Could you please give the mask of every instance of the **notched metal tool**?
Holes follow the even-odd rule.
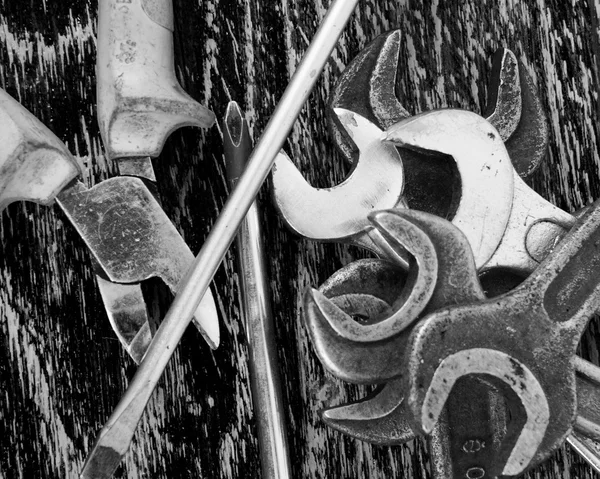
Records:
[[[172,0],[102,0],[99,5],[97,72],[98,76],[97,97],[98,120],[103,141],[109,158],[117,158],[121,175],[139,176],[156,181],[150,158],[159,156],[166,139],[174,130],[184,126],[211,127],[215,120],[214,113],[191,98],[180,85],[175,75],[173,43],[173,13]]]
[[[462,180],[461,197],[457,209],[450,218],[468,237],[474,252],[478,268],[483,271],[493,268],[504,268],[528,274],[538,265],[540,259],[546,256],[556,244],[556,238],[562,236],[573,223],[573,217],[545,200],[524,183],[512,166],[507,151],[496,130],[483,118],[467,111],[447,109],[424,113],[397,123],[387,130],[383,139],[403,147],[425,152],[436,152],[450,155],[457,164]]]
[[[359,323],[319,292],[313,292],[313,300],[321,311],[327,311],[326,317],[329,324],[337,334],[352,341],[369,343],[386,339],[398,334],[408,328],[419,316],[433,294],[438,276],[438,260],[435,248],[429,237],[419,226],[407,221],[403,222],[402,228],[395,228],[392,235],[388,232],[387,225],[379,223],[379,215],[370,217],[371,222],[375,225],[379,233],[377,241],[384,243],[381,249],[390,249],[396,251],[408,252],[411,256],[408,275],[402,292],[389,308],[378,314],[369,314],[369,324],[363,324]],[[353,297],[354,301],[360,302],[360,298]]]
[[[483,116],[495,126],[504,141],[514,167],[520,177],[529,177],[539,167],[547,152],[549,137],[549,129],[546,115],[532,78],[527,72],[523,64],[517,61],[516,57],[512,51],[501,47],[494,55],[488,100]]]
[[[468,240],[454,225],[438,217],[411,210],[390,210],[371,214],[371,218],[380,233],[390,244],[390,248],[396,248],[405,241],[407,235],[418,236],[414,234],[415,227],[428,236],[439,258],[439,266],[435,289],[430,298],[410,296],[408,300],[422,313],[453,304],[460,304],[483,299],[483,291],[477,278],[475,265]],[[444,425],[438,426],[431,441],[431,451],[440,477],[457,477],[467,473],[473,460],[488,463],[487,472],[494,470],[493,463],[504,429],[504,415],[494,413],[492,406],[494,390],[475,379],[463,385],[459,401],[476,392],[477,401],[452,408],[446,416]],[[323,415],[324,421],[332,427],[360,439],[377,444],[399,444],[415,437],[409,421],[404,399],[405,387],[401,377],[390,381],[372,395],[357,403],[326,410]],[[365,304],[364,297],[369,293],[383,303],[396,301],[400,291],[411,283],[402,285],[404,278],[394,273],[390,264],[380,260],[364,260],[335,274],[323,287],[324,293],[331,297],[330,301],[352,314],[358,310],[355,304]],[[334,320],[330,309],[321,307],[321,318],[316,318],[314,308],[305,319],[312,324],[311,335],[320,358],[329,357],[331,366],[335,357],[339,365],[337,369],[331,370],[336,376],[341,372],[348,381],[344,356],[352,360],[356,351],[362,351],[364,363],[374,362],[381,369],[369,379],[374,383],[380,383],[389,369],[388,363],[396,360],[403,368],[404,341],[410,330],[399,333],[388,327],[389,339],[394,338],[398,349],[395,355],[383,356],[380,352],[381,345],[374,341],[367,344],[357,341],[352,345],[324,330],[314,327]],[[484,438],[488,445],[475,454],[458,454],[450,445],[463,444],[473,437]],[[366,315],[361,321],[369,323],[377,320],[377,314]],[[351,273],[359,273],[362,279],[358,281],[352,278]],[[357,382],[363,382],[363,375],[352,378]],[[368,286],[368,280],[375,285],[371,290]]]
[[[500,298],[436,311],[416,326],[410,340],[408,362],[408,404],[416,426],[423,432],[431,431],[455,381],[464,375],[479,374],[491,375],[508,385],[526,408],[527,420],[516,440],[508,449],[509,455],[502,473],[506,475],[515,475],[541,462],[566,439],[576,419],[577,403],[574,354],[581,335],[591,317],[600,305],[600,278],[598,274],[600,259],[600,209],[596,203],[561,242],[556,249],[522,285]]]
[[[532,171],[535,165],[528,159],[544,157],[547,140],[547,128],[545,119],[529,77],[510,50],[502,50],[495,56],[488,122],[473,113],[471,126],[477,125],[477,131],[470,132],[468,141],[458,142],[451,121],[443,123],[449,148],[414,148],[409,140],[394,144],[406,147],[401,150],[402,174],[396,177],[404,181],[402,195],[394,205],[378,204],[371,200],[373,185],[380,183],[382,192],[389,186],[393,177],[389,169],[386,175],[378,174],[383,168],[373,169],[369,162],[369,187],[361,186],[358,176],[366,169],[363,153],[356,158],[356,128],[349,125],[348,114],[340,115],[339,105],[351,109],[363,124],[377,128],[373,122],[387,126],[390,138],[399,124],[408,129],[412,121],[396,97],[395,91],[401,36],[398,30],[379,36],[348,66],[334,90],[330,105],[339,109],[330,123],[337,146],[346,158],[355,162],[355,168],[348,180],[332,190],[311,188],[286,156],[278,159],[274,176],[274,198],[286,222],[295,232],[308,238],[346,242],[365,247],[379,254],[385,254],[367,226],[362,225],[363,233],[357,236],[351,217],[372,205],[373,209],[410,206],[452,219],[470,237],[480,268],[491,257],[503,238],[511,211],[514,183],[519,190],[530,190],[514,178],[511,160],[522,170]],[[521,241],[519,261],[513,261],[509,266],[531,271],[550,246],[550,242],[562,229],[546,221],[533,227],[529,242]],[[449,155],[456,151],[458,177],[447,196],[440,199],[436,192],[446,191],[445,185],[452,174],[445,170],[449,163],[446,156],[443,161],[427,166],[431,158]],[[342,187],[355,189],[354,195],[360,199],[361,208],[343,208],[347,203],[338,202]],[[504,266],[517,239],[507,238],[504,242],[502,261],[487,266]],[[499,141],[491,142],[481,130],[495,126],[499,127]],[[436,137],[442,132],[424,122],[422,136]],[[475,148],[467,152],[471,139],[486,153],[478,155]],[[324,211],[335,220],[321,221],[322,215],[314,215],[315,211]],[[420,194],[431,187],[435,184],[436,194]],[[527,211],[519,215],[515,209],[514,222],[520,221]],[[440,181],[432,181],[432,172],[443,177]],[[493,210],[494,222],[483,219]],[[318,206],[315,210],[315,190],[319,196]],[[538,133],[538,141],[530,140]],[[394,124],[396,116],[402,120]],[[467,117],[466,112],[456,115]]]
[[[378,247],[368,235],[372,227],[367,220],[367,214],[374,209],[392,208],[401,202],[404,179],[402,162],[395,148],[391,145],[385,145],[380,140],[382,132],[378,127],[358,114],[338,108],[335,112],[360,151],[360,157],[350,175],[339,185],[329,188],[317,189],[308,184],[283,150],[277,157],[272,171],[273,193],[276,205],[283,218],[291,229],[302,236],[319,240],[341,240],[379,251]]]
[[[491,258],[506,230],[513,206],[513,185],[514,181],[513,168],[504,144],[495,128],[481,116],[464,110],[438,110],[421,114],[401,121],[391,126],[382,136],[382,140],[406,148],[415,149],[421,152],[436,152],[451,156],[455,162],[461,177],[461,193],[455,211],[450,212],[450,220],[467,236],[475,254],[475,262],[480,268]]]

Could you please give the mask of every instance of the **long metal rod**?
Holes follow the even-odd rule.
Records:
[[[261,461],[262,477],[273,479],[291,479],[291,472],[284,409],[281,391],[273,317],[270,305],[268,280],[258,205],[255,201],[251,206],[239,230],[236,241],[238,269],[249,354],[249,366],[254,415],[256,419],[259,450]],[[226,170],[229,181],[233,188],[243,173],[252,149],[252,145],[247,124],[236,102],[229,103],[223,124],[223,132]]]
[[[198,306],[248,210],[269,172],[276,157],[308,97],[359,0],[334,0],[321,25],[283,95],[263,134],[257,144],[245,171],[224,207],[205,243],[182,283],[138,370],[121,400],[101,432],[81,474],[82,478],[110,478],[128,449],[139,421],[156,385]]]

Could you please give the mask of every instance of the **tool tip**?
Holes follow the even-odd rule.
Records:
[[[224,151],[227,177],[232,185],[236,184],[240,176],[242,175],[251,152],[252,148],[248,126],[236,101],[231,101],[228,105],[223,123]]]
[[[243,134],[243,126],[244,120],[238,104],[234,101],[230,101],[227,107],[224,121],[225,129],[233,146],[238,147],[241,142]]]
[[[110,479],[122,460],[122,454],[112,448],[97,443],[89,455],[80,474],[80,479]]]

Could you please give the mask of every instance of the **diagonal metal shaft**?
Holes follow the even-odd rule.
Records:
[[[189,323],[247,212],[269,172],[276,157],[309,95],[359,0],[334,0],[329,10],[253,152],[246,169],[220,215],[199,254],[181,283],[181,287],[154,338],[141,364],[128,389],[103,429],[82,471],[82,478],[109,478],[128,449],[138,423],[157,383]]]

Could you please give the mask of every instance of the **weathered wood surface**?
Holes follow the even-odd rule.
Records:
[[[550,120],[551,148],[546,162],[531,182],[541,194],[569,211],[600,197],[600,158],[598,152],[598,26],[600,1],[531,0],[526,2],[469,0],[461,2],[368,0],[361,3],[287,143],[286,149],[315,186],[337,184],[348,170],[331,145],[325,117],[326,99],[343,68],[369,40],[388,29],[401,28],[404,42],[397,91],[410,113],[441,107],[461,107],[479,112],[485,100],[491,53],[502,44],[514,50],[536,80]],[[103,311],[86,248],[58,209],[16,203],[1,215],[0,234],[0,419],[2,423],[0,476],[8,478],[75,478],[96,435],[117,402],[135,369],[115,338]],[[230,254],[216,276],[213,288],[222,318],[222,346],[213,353],[190,327],[150,405],[132,447],[116,477],[145,478],[247,478],[260,475],[248,379],[247,348],[239,312],[238,287]],[[286,231],[275,213],[266,188],[261,192],[278,339],[294,474],[298,478],[429,478],[426,449],[419,443],[393,448],[372,447],[327,430],[320,420],[318,410],[365,394],[325,374],[312,350],[299,316],[299,302],[305,286],[321,284],[331,273],[362,253],[354,249],[299,240]],[[255,138],[260,134],[330,2],[319,0],[209,0],[201,1],[175,0],[177,71],[185,89],[221,117],[230,98],[238,101],[245,110]],[[115,167],[105,161],[95,117],[96,2],[89,0],[5,0],[0,3],[0,84],[49,126],[66,143],[86,168],[86,182],[91,185],[111,175]],[[155,163],[163,205],[194,251],[198,251],[228,193],[223,172],[221,133],[217,126],[209,131],[189,129],[174,134],[161,157]],[[591,470],[565,446],[552,461],[530,473],[530,477],[559,478],[593,477]],[[597,323],[583,341],[583,352],[597,362]],[[165,312],[168,300],[156,301],[157,318]]]

